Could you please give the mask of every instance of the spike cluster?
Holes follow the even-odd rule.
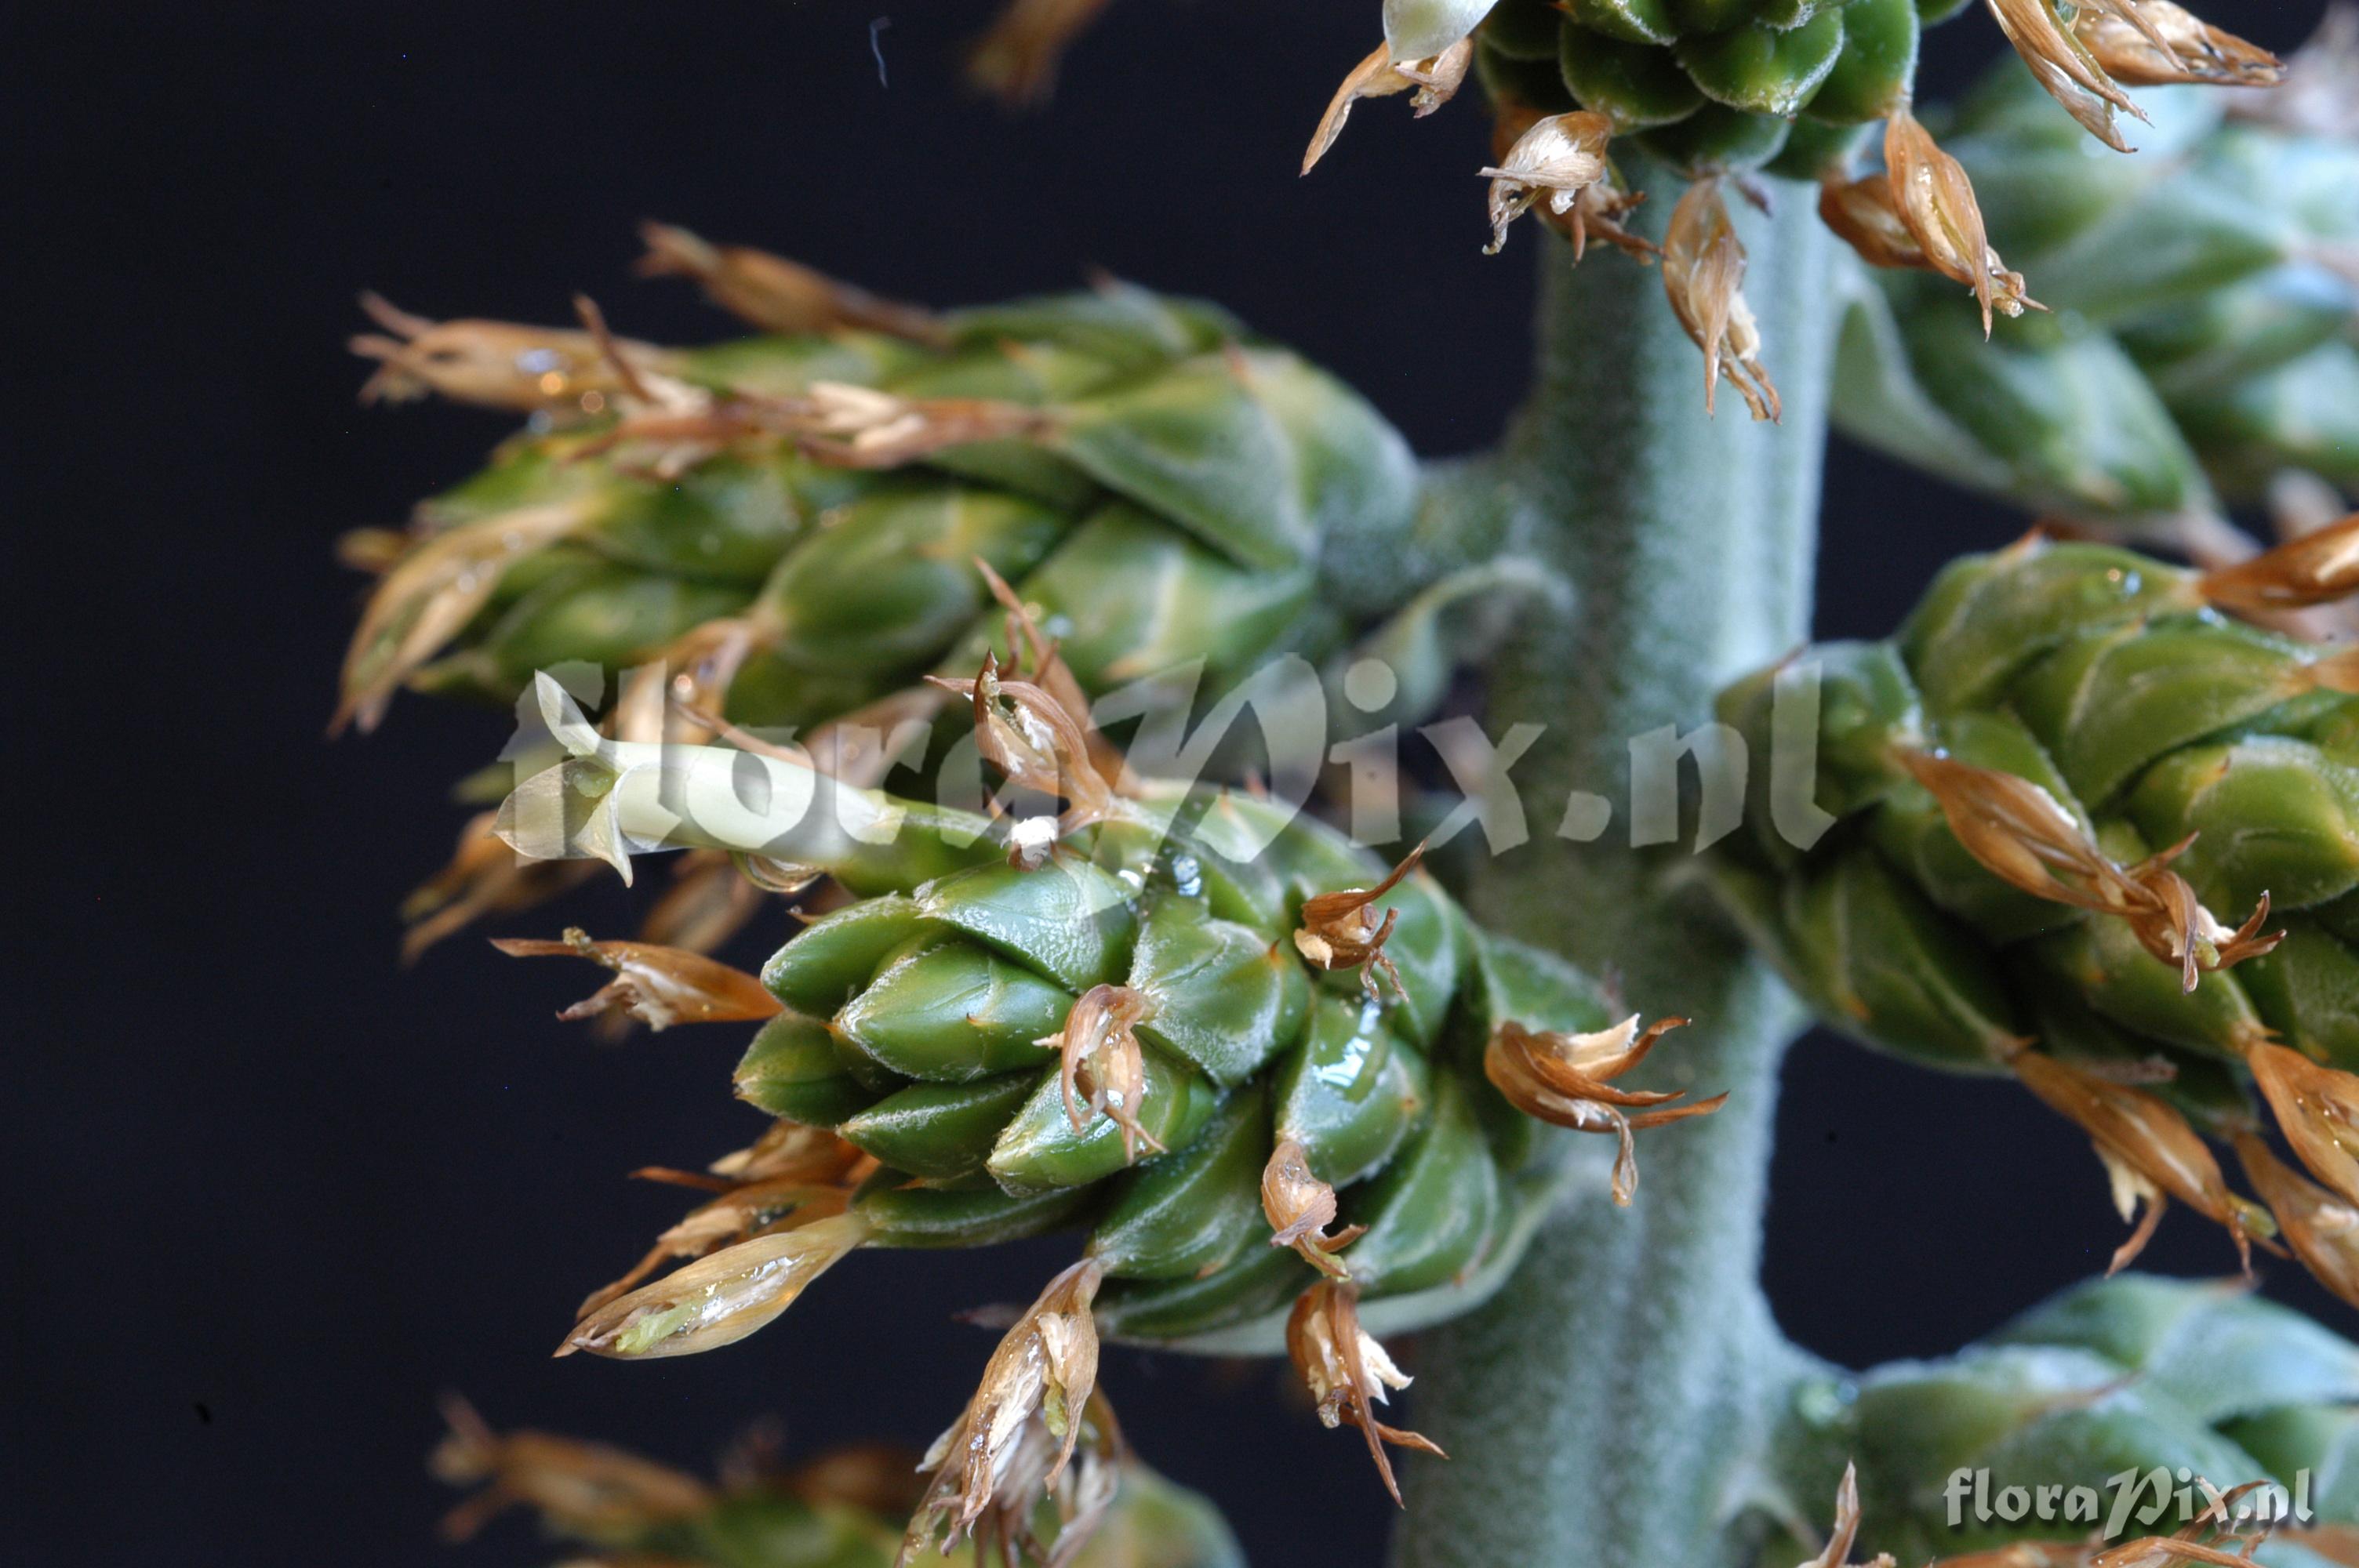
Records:
[[[2359,533],[2356,515],[2319,535],[2225,572],[2195,573],[2110,546],[2027,539],[2002,553],[1953,562],[1891,643],[1816,647],[1723,693],[1720,711],[1763,757],[1777,746],[1816,752],[1771,763],[1749,827],[1714,849],[1718,882],[1740,919],[1834,1028],[1932,1065],[2012,1074],[2093,1139],[2125,1216],[2146,1211],[2114,1267],[2130,1260],[2172,1198],[2227,1227],[2240,1249],[2278,1233],[2317,1276],[2350,1299],[2359,1247],[2359,655],[2292,640],[2223,616],[2220,607],[2287,609],[2359,590],[2359,572],[2343,558]],[[2200,1130],[2237,1143],[2268,1207],[2234,1194]],[[2307,1176],[2282,1167],[2256,1138],[2265,1108]]]

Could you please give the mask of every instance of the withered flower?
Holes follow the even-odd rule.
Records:
[[[1338,1279],[1349,1277],[1349,1268],[1335,1255],[1366,1231],[1364,1226],[1353,1226],[1331,1235],[1325,1229],[1337,1217],[1337,1196],[1332,1186],[1316,1177],[1310,1168],[1306,1150],[1290,1136],[1279,1141],[1262,1173],[1260,1186],[1263,1212],[1272,1229],[1271,1246],[1289,1247],[1321,1272]]]
[[[1061,59],[1074,38],[1095,19],[1108,0],[1009,0],[973,50],[966,66],[970,81],[978,88],[1009,106],[1028,106],[1045,102],[1052,93]]]
[[[2139,1538],[2105,1550],[2093,1550],[2085,1561],[2087,1568],[2176,1568],[2186,1562],[2214,1564],[2221,1568],[2252,1568],[2253,1552],[2271,1531],[2267,1522],[2241,1533],[2228,1528],[2234,1504],[2267,1481],[2248,1482],[2221,1494],[2201,1480],[2208,1503],[2196,1518],[2173,1535]]]
[[[412,962],[438,942],[483,915],[510,913],[532,907],[591,879],[596,862],[577,860],[526,860],[495,835],[496,810],[477,814],[462,828],[451,860],[404,899],[398,912],[408,925],[400,946],[403,962]]]
[[[2320,1065],[2294,1049],[2263,1041],[2247,1048],[2245,1059],[2289,1146],[2311,1173],[2343,1202],[2359,1206],[2359,1076]]]
[[[2117,151],[2132,150],[2114,124],[2114,111],[2121,110],[2144,122],[2148,117],[2096,61],[2083,43],[2062,27],[2050,0],[1985,0],[1995,20],[2035,79],[2083,128]]]
[[[353,352],[381,362],[361,391],[362,401],[407,402],[434,393],[456,401],[516,412],[598,412],[624,385],[625,370],[608,353],[609,345],[592,330],[540,328],[477,319],[437,322],[401,310],[373,292],[361,296],[361,307],[384,330],[384,334],[360,334],[348,341]],[[663,350],[635,341],[622,345],[648,364],[669,363]]]
[[[2016,1075],[2037,1098],[2087,1132],[2107,1173],[2114,1203],[2125,1223],[2144,1205],[2133,1235],[2114,1252],[2107,1272],[2117,1272],[2138,1256],[2153,1235],[2172,1196],[2227,1229],[2249,1274],[2251,1238],[2272,1236],[2275,1228],[2264,1209],[2230,1191],[2211,1150],[2175,1108],[2153,1094],[2026,1049],[2009,1063]]]
[[[850,329],[877,332],[930,345],[945,344],[948,336],[940,322],[924,309],[879,297],[802,265],[756,248],[714,244],[684,229],[650,222],[642,225],[639,233],[647,249],[636,268],[643,276],[679,276],[695,279],[716,306],[766,331],[799,334]]]
[[[1121,781],[1119,756],[1092,743],[1086,711],[1078,719],[1066,704],[1078,698],[1077,687],[1064,698],[1033,681],[1003,678],[995,653],[987,653],[983,669],[971,680],[928,676],[930,685],[968,699],[973,708],[978,749],[982,757],[1018,787],[1063,799],[1069,804],[1058,820],[1056,834],[1060,838],[1120,813],[1115,791]]]
[[[2131,86],[2197,83],[2248,87],[2272,87],[2284,78],[2284,64],[2272,53],[2207,23],[2169,0],[2099,0],[2080,7],[2072,25],[2073,36],[2108,77]]]
[[[568,928],[561,940],[496,938],[492,945],[509,957],[565,956],[586,958],[613,972],[615,978],[590,997],[561,1011],[558,1016],[569,1022],[619,1010],[658,1032],[674,1024],[770,1019],[783,1010],[755,977],[698,953],[636,941],[592,941],[581,928]]]
[[[1484,253],[1496,254],[1504,245],[1508,227],[1545,195],[1547,209],[1554,214],[1576,216],[1579,193],[1606,177],[1610,168],[1605,150],[1612,133],[1612,122],[1604,115],[1584,110],[1538,119],[1521,134],[1497,163],[1478,171],[1490,180],[1488,204],[1493,237]]]
[[[712,1162],[707,1169],[714,1182],[732,1184],[791,1178],[816,1183],[841,1182],[870,1157],[828,1130],[781,1118],[776,1120],[755,1142]],[[650,1179],[663,1179],[657,1167],[634,1173]]]
[[[454,1486],[483,1484],[484,1489],[451,1510],[441,1522],[442,1534],[451,1541],[466,1541],[503,1509],[518,1504],[534,1508],[559,1528],[593,1540],[639,1532],[650,1525],[702,1513],[715,1501],[711,1488],[691,1476],[605,1445],[531,1431],[495,1432],[465,1400],[451,1395],[440,1405],[451,1430],[429,1461],[437,1478]]]
[[[1372,1000],[1379,997],[1376,974],[1380,971],[1398,996],[1406,996],[1397,968],[1382,950],[1397,922],[1398,911],[1386,909],[1380,921],[1373,905],[1416,868],[1427,846],[1421,841],[1380,881],[1368,889],[1348,889],[1310,896],[1301,904],[1300,925],[1293,934],[1293,943],[1305,960],[1323,970],[1361,968],[1364,989]]]
[[[1682,327],[1706,355],[1706,413],[1712,413],[1717,384],[1723,375],[1738,390],[1756,421],[1779,417],[1779,397],[1759,359],[1762,344],[1756,322],[1740,290],[1746,265],[1745,253],[1732,226],[1717,177],[1691,182],[1674,209],[1666,235],[1662,259],[1665,286],[1673,310]]]
[[[1904,103],[1887,117],[1883,146],[1890,191],[1897,215],[1924,257],[1924,266],[1972,287],[1980,308],[1986,338],[1990,335],[1994,309],[2016,318],[2027,308],[2045,308],[2025,296],[2023,276],[2007,269],[1987,240],[1984,221],[1970,180],[1962,164],[1940,148]]]
[[[1414,89],[1413,117],[1425,117],[1454,97],[1473,62],[1473,38],[1464,37],[1429,58],[1396,62],[1390,43],[1381,44],[1346,75],[1321,120],[1303,159],[1300,173],[1307,175],[1339,138],[1354,103],[1361,99],[1392,95]]]
[[[1121,1130],[1126,1162],[1136,1162],[1140,1143],[1158,1153],[1166,1147],[1138,1121],[1138,1111],[1146,1093],[1144,1054],[1134,1030],[1152,1014],[1152,1003],[1145,994],[1125,986],[1100,984],[1078,998],[1060,1033],[1036,1040],[1035,1044],[1060,1051],[1062,1098],[1071,1128],[1081,1133],[1098,1114],[1110,1118]]]
[[[2332,603],[2359,592],[2359,512],[2299,535],[2252,558],[2206,571],[2196,581],[2196,591],[2204,601],[2242,613],[2267,613]]]
[[[2238,1134],[2234,1142],[2249,1182],[2273,1214],[2285,1243],[2318,1281],[2347,1303],[2359,1308],[2359,1208],[2299,1173],[2276,1157],[2257,1135],[2248,1132]]]
[[[1834,1522],[1825,1547],[1819,1555],[1798,1568],[1850,1568],[1850,1555],[1861,1521],[1862,1513],[1854,1465],[1847,1462],[1845,1471],[1838,1487]],[[1895,1560],[1887,1553],[1880,1553],[1867,1563],[1864,1568],[1895,1568]]]
[[[732,1344],[751,1335],[782,1314],[816,1278],[866,1240],[872,1227],[856,1214],[843,1213],[746,1240],[692,1260],[661,1280],[605,1303],[584,1317],[556,1353],[561,1357],[582,1350],[616,1358],[647,1359],[698,1353]]]
[[[1101,1264],[1086,1259],[1060,1272],[1006,1333],[986,1365],[979,1389],[957,1421],[933,1444],[921,1465],[934,1476],[910,1521],[896,1566],[905,1568],[929,1547],[946,1553],[961,1535],[974,1535],[987,1510],[1006,1529],[1021,1529],[1042,1495],[1055,1496],[1086,1426],[1095,1426],[1103,1445],[1118,1454],[1119,1438],[1109,1422],[1092,1422],[1099,1347],[1092,1304],[1103,1277]]]
[[[371,594],[355,628],[342,665],[341,699],[331,722],[331,734],[355,721],[364,733],[375,729],[397,689],[460,633],[489,601],[508,565],[563,539],[592,520],[591,513],[578,503],[555,503],[508,511],[458,524],[431,535],[408,551],[386,571]]]
[[[1588,241],[1593,237],[1613,245],[1641,263],[1650,263],[1661,254],[1660,247],[1625,226],[1623,220],[1645,202],[1645,194],[1624,189],[1609,162],[1602,175],[1573,191],[1569,206],[1560,211],[1549,202],[1537,203],[1537,218],[1571,243],[1576,263],[1584,258]],[[1516,144],[1544,118],[1527,106],[1511,100],[1499,100],[1493,103],[1492,155],[1495,166],[1506,167]]]
[[[1050,415],[1018,404],[969,398],[909,398],[853,384],[820,381],[811,383],[801,398],[775,400],[769,416],[797,438],[799,449],[815,460],[836,466],[861,469],[896,468],[958,445],[1038,436],[1050,427]]]
[[[1420,1434],[1390,1427],[1375,1419],[1374,1406],[1386,1401],[1387,1391],[1408,1388],[1412,1379],[1397,1367],[1381,1344],[1361,1326],[1357,1311],[1358,1287],[1348,1281],[1327,1279],[1314,1283],[1297,1299],[1286,1328],[1287,1351],[1315,1402],[1320,1421],[1331,1430],[1348,1422],[1361,1429],[1386,1490],[1397,1506],[1403,1500],[1384,1445],[1388,1443],[1446,1458],[1442,1449]]]
[[[843,1213],[849,1193],[842,1184],[816,1183],[797,1175],[783,1175],[725,1185],[722,1193],[663,1231],[648,1252],[622,1276],[589,1294],[577,1310],[577,1319],[585,1318],[636,1286],[669,1260],[699,1258],[761,1234],[777,1233]],[[685,1173],[655,1170],[636,1173],[662,1181]]]
[[[1933,270],[1930,260],[1898,211],[1889,174],[1880,170],[1853,180],[1832,176],[1821,181],[1817,210],[1821,222],[1869,265],[1894,270]]]
[[[1937,753],[1901,748],[1894,755],[1939,804],[1952,835],[1976,861],[2008,884],[2038,897],[2124,920],[2150,954],[2181,969],[2183,989],[2193,991],[2203,971],[2223,968],[2273,950],[2284,934],[2260,935],[2269,907],[2266,894],[2242,926],[2230,931],[2202,906],[2186,880],[2168,868],[2192,838],[2126,868],[2106,857],[2090,831],[2045,788],[2019,776],[1968,764]]]
[[[1484,1051],[1485,1077],[1518,1109],[1539,1119],[1576,1130],[1616,1135],[1619,1145],[1612,1180],[1613,1201],[1626,1207],[1637,1188],[1634,1132],[1718,1110],[1728,1098],[1725,1093],[1685,1105],[1672,1106],[1687,1090],[1647,1091],[1616,1088],[1609,1082],[1642,1062],[1663,1034],[1689,1022],[1680,1018],[1663,1019],[1640,1032],[1636,1013],[1614,1025],[1589,1034],[1532,1031],[1511,1020],[1497,1024]]]

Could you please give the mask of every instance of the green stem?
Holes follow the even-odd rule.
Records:
[[[1431,1336],[1419,1370],[1415,1422],[1452,1457],[1415,1463],[1396,1559],[1406,1567],[1598,1563],[1626,1568],[1707,1568],[1740,1553],[1730,1520],[1758,1495],[1758,1460],[1777,1400],[1802,1363],[1777,1332],[1756,1279],[1779,1058],[1801,1019],[1797,1004],[1677,875],[1690,849],[1630,848],[1629,739],[1674,721],[1685,731],[1704,721],[1719,685],[1799,645],[1807,632],[1833,322],[1831,246],[1802,192],[1786,187],[1774,217],[1737,215],[1752,259],[1745,291],[1764,329],[1766,360],[1784,396],[1783,426],[1755,425],[1725,385],[1716,419],[1704,416],[1702,360],[1666,307],[1659,273],[1607,252],[1573,267],[1565,245],[1547,242],[1535,391],[1500,454],[1456,481],[1484,527],[1562,572],[1579,594],[1572,614],[1515,640],[1494,668],[1489,730],[1538,721],[1548,731],[1516,770],[1534,841],[1486,863],[1472,892],[1476,913],[1498,928],[1556,946],[1596,973],[1614,976],[1634,1009],[1695,1019],[1655,1056],[1657,1081],[1731,1095],[1718,1114],[1640,1134],[1641,1190],[1628,1210],[1592,1194],[1550,1220],[1518,1272],[1484,1310]],[[1558,836],[1570,793],[1578,789],[1614,802],[1612,827],[1590,844]],[[1665,177],[1648,208],[1659,223],[1679,187]]]

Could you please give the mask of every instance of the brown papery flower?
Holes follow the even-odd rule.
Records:
[[[1986,338],[1991,331],[1994,308],[2012,318],[2027,308],[2045,308],[2025,296],[2023,276],[2007,269],[1987,240],[1984,221],[1969,177],[1958,161],[1941,149],[1903,103],[1887,117],[1883,147],[1890,192],[1899,220],[1915,241],[1928,268],[1971,287],[1978,302]]]
[[[1361,968],[1364,989],[1373,1000],[1379,995],[1375,976],[1381,971],[1397,995],[1406,996],[1397,968],[1382,950],[1398,919],[1397,910],[1386,910],[1380,921],[1373,905],[1416,868],[1427,846],[1421,841],[1380,881],[1372,887],[1317,894],[1304,901],[1300,914],[1301,925],[1293,933],[1293,944],[1307,961],[1324,970]]]
[[[2126,868],[2107,858],[2087,827],[2042,786],[2013,774],[1964,763],[1937,753],[1904,749],[1895,753],[1901,765],[1935,798],[1953,836],[1977,862],[2012,886],[2043,899],[2124,919],[2151,955],[2181,969],[2183,989],[2192,992],[2204,970],[2223,968],[2271,951],[2283,938],[2283,932],[2262,935],[2269,904],[2265,894],[2243,925],[2232,932],[2203,908],[2186,880],[2168,868],[2192,838]]]
[[[2249,87],[2272,87],[2284,79],[2285,65],[2272,53],[2207,23],[2169,0],[2096,0],[2081,7],[2073,21],[2072,35],[2104,72],[2117,81],[2133,86],[2197,83]]]
[[[2037,1051],[2023,1050],[2009,1063],[2016,1075],[2037,1098],[2087,1132],[2107,1173],[2115,1206],[2126,1222],[2144,1206],[2132,1236],[2114,1253],[2107,1272],[2117,1272],[2138,1256],[2156,1230],[2171,1196],[2228,1229],[2249,1274],[2251,1236],[2269,1237],[2275,1228],[2265,1210],[2229,1191],[2216,1160],[2180,1111],[2150,1092],[2075,1067]]]
[[[1313,1399],[1321,1422],[1331,1430],[1347,1422],[1361,1429],[1386,1487],[1397,1506],[1403,1501],[1384,1444],[1391,1444],[1446,1458],[1442,1449],[1420,1434],[1391,1427],[1375,1420],[1373,1406],[1386,1402],[1388,1390],[1406,1389],[1413,1379],[1400,1371],[1380,1343],[1361,1326],[1357,1311],[1358,1287],[1351,1281],[1329,1279],[1314,1283],[1296,1301],[1286,1328],[1288,1353]]]
[[[1667,293],[1677,319],[1706,355],[1706,413],[1712,413],[1717,384],[1723,375],[1739,391],[1756,420],[1776,420],[1781,411],[1777,394],[1759,359],[1762,345],[1757,324],[1740,290],[1746,265],[1745,253],[1733,228],[1717,177],[1690,183],[1671,213],[1661,259]]]
[[[1271,1245],[1292,1248],[1319,1271],[1337,1279],[1348,1277],[1349,1268],[1334,1255],[1365,1231],[1365,1226],[1353,1226],[1331,1235],[1325,1229],[1337,1217],[1337,1196],[1332,1186],[1318,1178],[1310,1168],[1306,1150],[1291,1137],[1279,1141],[1262,1173],[1260,1186],[1263,1211],[1272,1231]]]
[[[1361,99],[1392,95],[1414,89],[1413,117],[1425,117],[1447,103],[1458,92],[1473,62],[1473,44],[1471,37],[1462,38],[1435,56],[1417,61],[1394,62],[1388,44],[1380,44],[1346,75],[1322,116],[1304,157],[1300,172],[1307,175],[1340,137],[1354,103]]]
[[[679,276],[694,279],[716,306],[766,331],[793,334],[827,332],[849,329],[877,332],[930,345],[947,344],[949,335],[939,320],[921,308],[879,297],[796,262],[751,247],[713,244],[686,229],[648,222],[638,232],[647,248],[635,270],[647,276]]]
[[[1060,1052],[1062,1099],[1071,1130],[1081,1133],[1098,1114],[1110,1118],[1121,1130],[1126,1162],[1136,1162],[1141,1143],[1156,1153],[1166,1147],[1139,1123],[1138,1112],[1147,1092],[1143,1049],[1135,1033],[1136,1026],[1152,1015],[1152,1003],[1144,993],[1125,986],[1101,984],[1085,992],[1072,1006],[1061,1031],[1034,1043]]]
[[[2359,512],[2293,537],[2252,558],[2206,571],[2196,580],[2195,590],[2206,602],[2243,613],[2267,613],[2334,602],[2359,592]]]
[[[1060,838],[1120,813],[1115,788],[1121,782],[1119,755],[1093,743],[1085,715],[1078,720],[1066,704],[1078,698],[1077,687],[1060,700],[1058,693],[1030,681],[1003,677],[995,653],[987,653],[983,669],[972,681],[928,676],[929,684],[967,699],[972,707],[980,756],[1019,787],[1066,800],[1068,807],[1057,820],[1053,837]],[[1045,858],[1046,843],[1025,859],[1033,866]]]
[[[1614,127],[1606,115],[1578,110],[1537,120],[1517,137],[1499,162],[1478,172],[1490,179],[1488,204],[1493,236],[1484,252],[1495,254],[1504,245],[1508,227],[1545,196],[1548,211],[1579,222],[1578,197],[1582,190],[1606,178],[1611,168],[1605,152]]]
[[[511,957],[563,956],[588,959],[613,972],[615,978],[592,996],[560,1011],[559,1018],[571,1022],[619,1010],[658,1032],[674,1024],[761,1020],[775,1016],[783,1010],[756,977],[695,952],[636,941],[592,941],[581,928],[569,928],[561,940],[496,938],[492,945]]]
[[[2297,1050],[2263,1041],[2247,1049],[2245,1058],[2287,1141],[2311,1173],[2345,1203],[2359,1206],[2359,1076],[2315,1063]]]
[[[2321,1284],[2352,1306],[2359,1307],[2359,1208],[2295,1171],[2277,1158],[2258,1136],[2248,1132],[2237,1135],[2234,1144],[2247,1178],[2262,1201],[2270,1207],[2287,1246]]]
[[[652,1359],[716,1349],[748,1336],[781,1314],[815,1279],[865,1241],[872,1227],[856,1214],[842,1213],[752,1238],[690,1261],[661,1280],[606,1302],[584,1316],[556,1354],[561,1357],[582,1350],[616,1358]]]
[[[1717,1110],[1728,1099],[1725,1093],[1686,1105],[1671,1106],[1685,1090],[1648,1091],[1616,1088],[1609,1082],[1639,1064],[1665,1033],[1688,1022],[1680,1018],[1662,1019],[1640,1033],[1636,1013],[1604,1030],[1584,1034],[1532,1031],[1510,1020],[1499,1023],[1491,1036],[1483,1059],[1486,1077],[1519,1111],[1573,1130],[1614,1134],[1620,1141],[1611,1186],[1614,1202],[1626,1207],[1636,1191],[1637,1180],[1634,1132]]]
[[[609,354],[610,344],[592,330],[544,328],[483,319],[436,321],[401,310],[373,292],[361,296],[361,307],[385,331],[351,338],[351,351],[381,365],[361,389],[362,402],[407,402],[433,393],[456,401],[512,412],[595,413],[624,388],[627,371]],[[647,365],[668,365],[670,357],[653,344],[625,341],[620,346]]]
[[[980,1386],[958,1420],[934,1443],[922,1465],[934,1476],[910,1521],[897,1562],[904,1568],[929,1547],[946,1553],[961,1535],[973,1535],[988,1510],[1009,1521],[1022,1521],[1043,1495],[1053,1493],[1072,1457],[1093,1405],[1100,1347],[1091,1307],[1104,1274],[1099,1262],[1086,1259],[1059,1273],[1007,1332],[986,1365]]]
[[[496,811],[484,811],[472,818],[462,828],[451,859],[403,900],[399,913],[408,925],[400,945],[403,962],[413,962],[432,946],[481,916],[516,912],[537,905],[589,880],[597,868],[593,860],[526,860],[495,835]]]
[[[2036,80],[2083,128],[2117,151],[2132,150],[2113,122],[2114,111],[2121,110],[2144,122],[2148,117],[2094,59],[2084,44],[2061,26],[2049,0],[1985,0],[1994,17]]]
[[[464,1541],[506,1507],[530,1506],[562,1529],[597,1539],[705,1512],[715,1499],[710,1487],[691,1476],[605,1445],[527,1430],[497,1433],[465,1400],[450,1395],[440,1404],[451,1431],[433,1453],[429,1465],[437,1477],[456,1487],[483,1483],[483,1489],[451,1511],[440,1524],[445,1538]]]

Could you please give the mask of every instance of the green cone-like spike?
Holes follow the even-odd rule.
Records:
[[[1397,1038],[1382,1008],[1373,1000],[1323,994],[1314,1002],[1302,1041],[1278,1064],[1275,1075],[1278,1134],[1301,1143],[1313,1174],[1333,1185],[1348,1184],[1382,1167],[1426,1116],[1431,1094],[1430,1071],[1424,1054]]]
[[[1944,476],[2040,511],[2169,538],[2215,524],[2221,502],[2258,499],[2280,472],[2299,470],[2359,493],[2359,280],[2332,261],[2359,242],[2359,146],[2345,135],[2243,118],[2234,97],[2200,86],[2139,92],[2154,124],[2138,128],[2136,157],[2099,157],[2016,60],[2006,61],[1948,120],[1928,119],[1974,184],[1992,244],[2053,314],[2003,322],[1988,346],[1972,301],[1947,281],[1915,273],[1859,270],[1836,379],[1834,419],[1848,434]],[[1856,3],[1844,10],[1847,40],[1863,37],[1879,12]],[[1845,58],[1805,113],[1840,97],[1848,81]]]
[[[2013,1541],[2081,1542],[2169,1533],[2190,1520],[2149,1509],[2175,1509],[2178,1488],[2199,1475],[2217,1491],[2260,1480],[2306,1493],[2317,1526],[2343,1526],[2359,1518],[2359,1492],[2336,1486],[2332,1466],[2351,1444],[2348,1401],[2359,1394],[2359,1348],[2299,1314],[2225,1283],[2196,1282],[2126,1274],[2078,1286],[2022,1315],[1984,1342],[1945,1361],[1899,1363],[1869,1370],[1854,1387],[1808,1383],[1799,1393],[1779,1481],[1795,1498],[1830,1497],[1845,1459],[1855,1459],[1868,1532],[1861,1545],[1912,1562],[1998,1549]],[[2007,1487],[2022,1487],[2027,1506],[2011,1521],[1995,1505]],[[2123,1518],[2114,1517],[2124,1470],[2142,1487]],[[1967,1488],[1953,1520],[1947,1487],[1961,1470]],[[2035,1504],[2042,1486],[2053,1487],[2044,1519]]]
[[[1270,1233],[1261,1207],[1260,1178],[1272,1144],[1267,1094],[1258,1084],[1232,1094],[1197,1138],[1183,1152],[1152,1162],[1116,1180],[1119,1193],[1093,1230],[1089,1249],[1113,1277],[1160,1280],[1196,1279],[1223,1270],[1250,1247],[1266,1246]]]

